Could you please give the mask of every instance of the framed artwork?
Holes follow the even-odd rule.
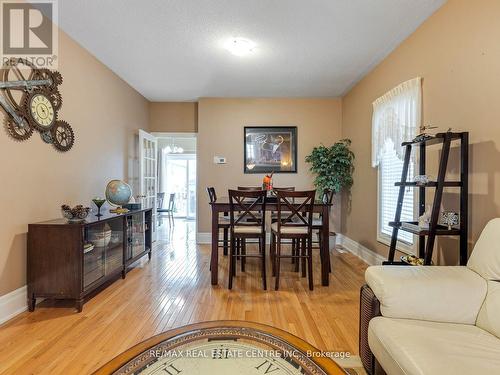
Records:
[[[244,173],[297,173],[297,127],[271,126],[249,126],[244,128]]]

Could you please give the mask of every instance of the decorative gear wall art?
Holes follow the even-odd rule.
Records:
[[[39,69],[25,59],[12,58],[3,68],[3,81],[0,81],[0,104],[7,115],[5,125],[7,132],[14,140],[21,141],[27,140],[32,134],[34,130],[38,131],[44,143],[52,144],[55,149],[62,152],[69,151],[74,144],[75,138],[74,132],[70,125],[65,121],[58,120],[58,112],[62,105],[62,97],[58,88],[63,82],[62,76],[59,72],[46,69]]]

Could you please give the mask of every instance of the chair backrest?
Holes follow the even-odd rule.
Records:
[[[163,207],[163,203],[165,195],[165,192],[158,192],[157,195],[157,209],[162,209]]]
[[[238,185],[237,190],[244,191],[258,191],[262,190],[262,187],[248,186],[239,186]]]
[[[295,191],[295,187],[273,187],[273,190],[276,191],[280,190],[287,191]]]
[[[217,197],[216,192],[214,187],[207,187],[206,189],[208,194],[210,203],[213,203],[217,201]]]
[[[333,200],[334,193],[332,190],[326,189],[323,191],[322,198],[322,202],[325,204],[332,204]]]
[[[175,206],[175,193],[171,193],[169,197],[169,201],[168,208],[170,211],[173,211]]]
[[[277,200],[277,221],[278,231],[280,232],[282,227],[308,227],[309,233],[311,233],[312,229],[313,210],[316,191],[315,190],[303,191],[294,191],[276,190]]]
[[[228,190],[230,206],[230,220],[231,230],[234,230],[234,226],[243,225],[261,226],[264,234],[265,228],[265,214],[260,213],[265,213],[266,199],[266,190]]]

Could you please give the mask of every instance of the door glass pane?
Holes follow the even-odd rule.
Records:
[[[83,247],[84,256],[83,267],[84,289],[86,289],[105,275],[105,268],[104,264],[106,243],[110,237],[104,227],[104,224],[97,224],[84,228],[84,249]]]
[[[142,253],[145,249],[145,227],[143,218],[145,213],[140,213],[134,214],[127,217],[127,246],[126,253],[127,261]]]
[[[106,224],[111,231],[110,238],[109,242],[105,248],[105,274],[107,275],[119,270],[123,269],[123,220],[121,219],[111,220]]]

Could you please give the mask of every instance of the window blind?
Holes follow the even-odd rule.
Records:
[[[388,140],[383,150],[379,165],[379,226],[380,234],[391,237],[393,228],[388,225],[389,221],[394,221],[399,191],[399,187],[394,186],[394,183],[400,181],[403,167],[403,161],[398,158],[393,142]],[[414,220],[414,197],[413,190],[406,192],[402,208],[401,221],[410,221]],[[413,234],[400,230],[398,234],[398,240],[403,241],[409,244],[413,244]],[[413,164],[410,162],[408,180],[411,180],[413,176]]]

